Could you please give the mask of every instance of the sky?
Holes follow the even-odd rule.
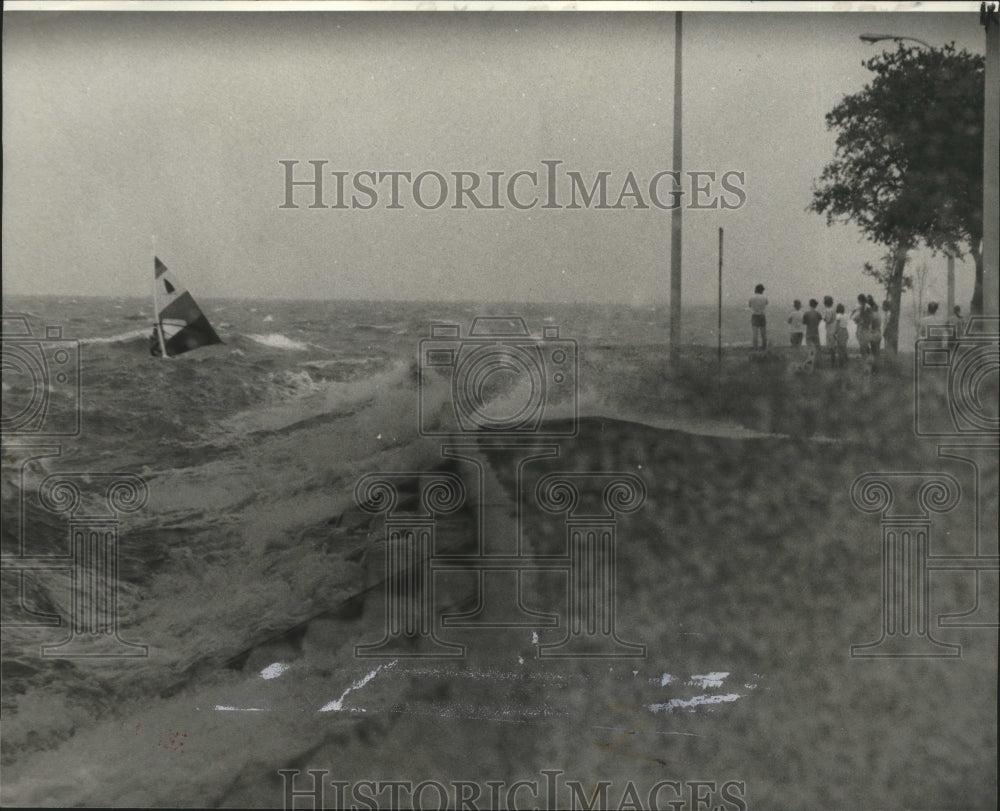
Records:
[[[648,182],[672,167],[675,22],[673,12],[360,13],[356,12],[5,12],[3,32],[3,294],[149,295],[155,252],[197,297],[327,298],[513,301],[609,301],[661,306],[669,300],[671,212],[650,204]],[[807,210],[814,182],[834,153],[835,133],[826,130],[824,115],[846,95],[860,90],[871,76],[861,62],[894,44],[864,44],[860,33],[894,34],[984,52],[977,3],[958,3],[961,13],[683,12],[683,170],[716,174],[708,194],[736,207],[683,210],[683,302],[697,305],[716,301],[720,228],[724,229],[723,301],[741,305],[758,282],[775,302],[880,291],[859,272],[864,261],[878,263],[886,250],[866,241],[853,225],[827,226],[825,218]],[[636,208],[630,196],[616,210],[558,208],[517,210],[502,193],[500,209],[454,209],[454,172],[474,172],[486,189],[490,172],[502,172],[501,193],[515,171],[539,172],[538,192],[546,191],[544,160],[558,161],[559,194],[568,198],[573,170],[589,185],[606,171],[611,206],[631,171],[649,209]],[[284,208],[286,168],[280,161],[296,161],[294,179],[312,178],[311,161],[324,161],[323,172],[345,172],[349,203],[353,178],[360,172],[438,172],[449,182],[449,199],[438,209],[433,175],[421,187],[425,208],[415,203],[404,180],[398,208],[389,208],[389,180],[377,184],[378,202],[373,208],[313,208],[310,188],[293,188],[295,208]],[[945,258],[922,250],[913,259],[930,267],[930,295],[944,298]],[[972,260],[957,263],[957,302],[972,297]],[[323,204],[336,204],[335,175],[325,174]],[[514,192],[522,202],[534,194],[523,176]],[[720,196],[724,173],[740,191]],[[670,178],[657,189],[669,201]],[[693,201],[688,175],[684,203]]]

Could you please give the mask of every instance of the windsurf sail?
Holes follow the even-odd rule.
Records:
[[[154,356],[172,357],[202,346],[223,343],[190,294],[158,258],[154,256],[154,278],[153,299],[157,322],[150,337],[150,353]]]

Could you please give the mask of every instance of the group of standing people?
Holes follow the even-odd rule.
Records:
[[[952,335],[957,338],[963,336],[966,330],[966,319],[962,313],[960,305],[955,305],[950,316],[940,312],[939,303],[931,300],[927,305],[926,313],[922,315],[919,324],[919,333],[921,338],[941,338],[941,328],[950,327]]]
[[[851,319],[856,325],[856,337],[862,359],[870,361],[874,365],[879,357],[882,341],[882,319],[877,305],[871,295],[859,294],[857,298],[858,303],[852,312]],[[889,302],[885,301],[882,309],[888,314]],[[842,365],[846,360],[846,347],[842,361],[838,358],[838,365]]]
[[[835,304],[832,296],[824,296],[822,310],[816,298],[808,300],[808,309],[804,309],[800,300],[794,300],[792,310],[787,319],[791,346],[795,348],[805,347],[810,357],[810,365],[825,342],[831,367],[843,367],[848,361],[849,322],[855,324],[855,336],[861,358],[873,367],[878,364],[883,338],[883,333],[891,306],[888,300],[884,300],[880,308],[871,295],[858,294],[857,303],[848,315],[844,303]],[[939,303],[928,302],[926,313],[921,317],[919,325],[920,337],[927,338],[940,333],[940,328],[949,327],[955,336],[964,336],[966,321],[959,306],[954,306],[953,313],[947,315],[939,310]],[[767,350],[766,312],[769,300],[764,296],[765,286],[759,283],[749,301],[751,320],[753,350]],[[821,341],[820,324],[826,341]]]
[[[821,324],[831,367],[845,366],[848,359],[849,321],[855,324],[855,334],[861,357],[874,364],[878,359],[881,349],[883,324],[879,306],[870,295],[859,294],[856,305],[848,316],[844,303],[835,304],[832,296],[824,296],[822,311],[816,299],[810,299],[805,311],[800,300],[793,301],[793,309],[787,319],[791,346],[797,348],[805,347],[815,357],[824,343],[821,339]],[[767,349],[766,314],[768,299],[764,296],[765,286],[758,284],[749,301],[754,349]],[[882,310],[888,312],[888,302],[883,302]]]

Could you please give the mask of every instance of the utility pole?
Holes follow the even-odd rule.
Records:
[[[980,21],[985,28],[986,45],[985,64],[983,233],[983,280],[982,293],[983,315],[1000,316],[1000,209],[1000,105],[1000,16],[994,3],[982,3]]]
[[[681,270],[682,248],[682,201],[678,200],[672,211],[671,236],[670,314],[669,339],[669,353],[671,364],[678,360],[681,337]],[[673,115],[673,168],[675,181],[679,186],[682,161],[682,12],[676,11],[675,17],[674,88]]]
[[[719,227],[718,232],[719,241],[718,250],[718,296],[717,317],[718,321],[717,326],[718,363],[721,370],[722,361],[722,302],[723,298],[722,294],[723,272],[723,249],[724,231],[722,227]]]
[[[946,315],[949,320],[953,317],[955,303],[955,256],[949,252],[947,255],[947,311]]]

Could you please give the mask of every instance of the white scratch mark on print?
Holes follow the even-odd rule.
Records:
[[[287,665],[279,662],[275,662],[262,669],[260,675],[263,679],[268,680],[273,679],[278,677],[290,667]]]
[[[689,684],[693,684],[698,686],[703,689],[721,686],[724,679],[729,676],[729,672],[709,672],[711,673],[700,675],[693,675],[690,677]]]
[[[738,694],[726,694],[722,695],[706,695],[696,696],[690,699],[673,699],[668,702],[648,705],[648,709],[652,712],[672,712],[677,709],[688,709],[693,712],[698,706],[732,702],[737,700],[742,696]]]
[[[455,679],[467,679],[501,681],[508,681],[513,680],[524,681],[526,677],[525,672],[520,670],[505,670],[497,669],[454,671],[436,668],[417,668],[409,667],[399,672],[403,675],[419,677],[425,677]],[[567,676],[560,674],[528,672],[527,678],[534,681],[557,682],[567,682]],[[519,657],[519,664],[524,664],[523,657]]]
[[[213,710],[218,711],[241,712],[264,712],[268,710],[262,708],[243,708],[225,705],[216,705]]]
[[[667,736],[671,735],[675,736],[702,737],[696,733],[668,731],[661,731],[649,730],[653,734]],[[592,728],[612,731],[625,732],[631,734],[636,733],[634,728],[592,725]]]
[[[349,693],[365,686],[383,669],[387,669],[396,664],[398,660],[394,660],[386,665],[380,665],[361,679],[349,686],[341,695],[339,699],[329,702],[320,709],[320,712],[335,711],[342,711],[344,700]]]

